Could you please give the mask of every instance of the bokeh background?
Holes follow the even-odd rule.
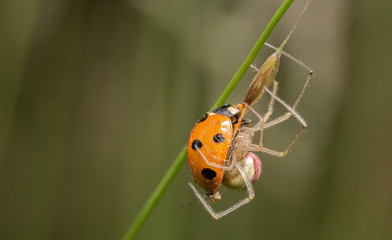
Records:
[[[107,1],[97,0],[1,0],[0,8],[0,239],[10,240],[81,239],[120,239],[185,143],[196,120],[210,108],[240,65],[282,1],[132,0]],[[299,108],[309,125],[307,132],[284,160],[262,154],[263,174],[255,185],[256,197],[251,203],[218,221],[213,220],[200,205],[187,185],[192,179],[185,163],[139,233],[136,239],[392,239],[392,83],[391,78],[392,0],[364,1],[314,0],[286,50],[314,68],[315,76]],[[280,96],[292,104],[306,76],[306,71],[286,59],[282,59],[278,80]],[[269,148],[282,149],[300,127],[294,120],[266,131],[264,142]],[[298,0],[292,6],[272,34],[269,42],[278,46],[295,21],[305,2]],[[254,72],[250,70],[229,99],[229,103],[241,103]],[[245,192],[222,191],[224,201],[214,207],[221,209],[244,197]],[[264,47],[254,63],[259,67],[272,51]],[[262,113],[268,98],[255,106]],[[284,111],[277,105],[276,113]]]

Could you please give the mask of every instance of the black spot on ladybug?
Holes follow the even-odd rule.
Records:
[[[192,149],[196,150],[197,149],[201,149],[202,145],[203,145],[200,140],[197,139],[193,141],[192,144]]]
[[[223,143],[225,140],[224,136],[220,133],[216,134],[213,138],[213,141],[216,143]]]
[[[211,180],[215,178],[216,176],[216,172],[209,168],[204,168],[201,173],[203,177],[209,180]]]
[[[205,121],[209,115],[207,112],[206,114],[202,116],[198,122],[200,123],[201,122]]]

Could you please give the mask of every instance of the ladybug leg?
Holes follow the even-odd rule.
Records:
[[[229,169],[229,167],[220,165],[212,162],[207,159],[206,157],[198,147],[196,145],[196,149],[203,158],[208,165],[214,167],[226,170],[227,169]]]
[[[196,197],[197,197],[204,207],[209,213],[213,218],[218,219],[216,216],[217,216],[217,214],[207,202],[199,192],[194,185],[190,182],[188,182],[189,187],[190,186],[194,193]]]
[[[254,190],[252,185],[248,179],[245,172],[244,171],[240,165],[236,162],[235,166],[237,167],[245,181],[247,187],[248,193],[248,197],[242,200],[231,207],[223,211],[219,212],[215,212],[215,211],[207,202],[197,190],[195,186],[191,183],[190,182],[188,183],[191,188],[196,196],[203,205],[204,207],[214,219],[218,219],[234,211],[240,207],[250,202],[255,196]]]

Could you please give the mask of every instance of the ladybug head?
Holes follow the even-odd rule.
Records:
[[[231,104],[225,104],[225,105],[215,108],[212,112],[217,114],[225,116],[231,119],[233,123],[236,123],[238,120],[241,114],[241,110],[236,106]]]

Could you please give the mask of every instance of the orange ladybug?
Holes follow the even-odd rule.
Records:
[[[235,146],[234,135],[238,133],[238,129],[241,124],[243,112],[239,106],[225,105],[215,109],[211,112],[204,115],[202,117],[194,128],[189,139],[187,149],[188,147],[187,155],[189,166],[192,174],[196,182],[207,191],[206,193],[210,198],[213,201],[219,200],[220,198],[217,192],[222,183],[224,170],[226,170],[229,163],[230,157],[228,157],[232,152]]]
[[[236,208],[250,201],[254,196],[254,192],[251,184],[257,180],[261,171],[261,162],[256,155],[247,151],[247,149],[251,149],[260,148],[252,143],[252,139],[254,131],[258,131],[257,126],[255,129],[246,127],[251,121],[243,118],[247,108],[247,104],[240,104],[238,105],[223,105],[204,115],[198,122],[192,131],[187,146],[187,157],[190,170],[195,182],[206,190],[206,194],[212,202],[219,201],[221,197],[218,191],[222,183],[228,187],[234,189],[241,189],[248,188],[249,193],[249,197],[232,207],[229,211],[234,207]],[[228,214],[225,212],[217,214],[198,192],[191,182],[190,185],[199,199],[215,219]]]
[[[187,146],[187,157],[189,168],[195,182],[203,188],[207,197],[213,202],[217,202],[221,197],[219,190],[222,184],[229,188],[238,190],[247,189],[249,196],[224,211],[216,212],[198,191],[192,183],[189,184],[196,196],[213,218],[218,219],[237,209],[252,200],[255,195],[252,184],[259,178],[262,167],[261,161],[253,152],[263,152],[280,157],[285,156],[307,127],[307,122],[297,113],[296,108],[303,96],[313,74],[312,69],[300,61],[282,51],[285,45],[297,26],[308,5],[308,1],[294,26],[278,49],[268,44],[275,51],[256,72],[243,103],[235,105],[227,104],[217,108],[203,115],[192,130]],[[293,105],[289,105],[276,95],[278,83],[275,79],[279,68],[280,58],[282,53],[309,71],[302,89]],[[276,125],[289,119],[292,115],[300,123],[302,127],[286,149],[282,151],[271,150],[263,146],[263,130]],[[271,97],[267,112],[262,117],[251,107],[263,96],[266,91]],[[287,113],[273,120],[268,121],[273,112],[273,107],[275,100],[287,108]],[[243,118],[248,110],[252,111],[260,120],[253,126],[251,120]],[[253,143],[253,138],[256,132],[260,132],[260,138],[258,143]],[[272,84],[272,91],[268,89]]]

